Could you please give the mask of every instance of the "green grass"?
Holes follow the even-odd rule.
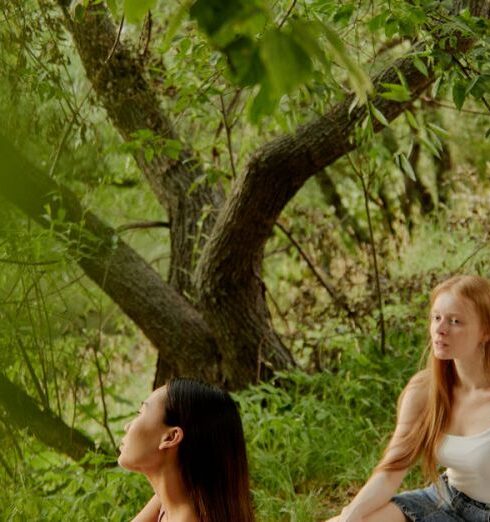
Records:
[[[345,347],[339,366],[323,373],[311,375],[299,372],[277,375],[272,382],[255,386],[234,395],[240,405],[247,440],[252,479],[253,494],[259,522],[298,522],[318,520],[336,512],[366,478],[379,457],[394,422],[396,397],[409,377],[416,369],[423,333],[418,329],[412,335],[391,333],[387,355],[380,358],[375,341],[368,339],[358,345]],[[15,479],[0,478],[4,492],[0,501],[2,521],[40,520],[59,521],[74,518],[80,521],[104,520],[113,522],[128,520],[150,495],[150,489],[142,477],[117,469],[82,469],[26,439],[22,448],[25,459],[17,464]]]

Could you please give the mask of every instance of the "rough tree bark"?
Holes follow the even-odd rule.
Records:
[[[222,366],[218,376],[230,387],[240,387],[256,380],[265,367],[284,368],[295,363],[270,324],[261,277],[261,270],[264,246],[283,208],[309,178],[354,148],[353,131],[366,115],[363,106],[349,111],[352,101],[350,97],[326,114],[290,134],[276,138],[259,149],[253,156],[246,169],[236,180],[229,196],[220,209],[191,281],[189,275],[192,271],[189,254],[195,246],[192,240],[197,220],[204,204],[215,205],[215,196],[204,186],[199,194],[189,195],[188,189],[199,171],[199,166],[191,162],[191,169],[184,165],[184,160],[195,157],[190,149],[176,163],[160,156],[148,163],[138,156],[137,160],[162,204],[166,207],[172,223],[172,265],[171,282],[182,291],[188,288],[197,299],[197,307],[203,316],[194,310],[195,324],[199,323],[216,344],[215,360]],[[73,22],[67,8],[68,0],[58,0],[85,66],[87,74],[110,117],[125,139],[131,139],[132,132],[148,127],[162,138],[175,137],[169,118],[161,112],[157,98],[145,82],[143,73],[120,42],[116,44],[116,32],[105,11],[101,6],[89,10],[81,22]],[[412,94],[412,100],[418,97],[434,79],[432,70],[427,77],[414,67],[411,57],[406,57],[374,79],[377,88],[383,83],[398,83],[398,70],[403,74]],[[377,97],[372,101],[389,122],[397,117],[407,106]],[[121,272],[105,270],[103,279],[98,272],[98,280],[103,282],[107,292],[110,285],[115,285],[114,295],[118,295]],[[156,279],[145,290],[164,302],[170,291]],[[473,14],[489,17],[490,1],[468,3]],[[472,43],[461,38],[455,50],[466,50]],[[150,339],[154,328],[151,322],[143,329]],[[162,323],[180,319],[170,315],[161,323],[163,328],[175,329]],[[84,269],[91,270],[91,264],[87,259]],[[185,274],[184,280],[179,280],[178,270]],[[375,122],[376,132],[383,126]],[[188,331],[182,330],[183,339],[187,337]],[[187,357],[183,349],[179,356]]]
[[[191,150],[184,150],[177,160],[168,158],[158,150],[159,140],[171,139],[180,140],[169,118],[162,109],[159,97],[146,80],[144,67],[136,55],[121,42],[116,28],[105,5],[91,2],[85,12],[82,20],[75,20],[68,11],[72,0],[57,0],[64,14],[65,25],[71,34],[89,79],[101,103],[115,127],[126,141],[134,140],[136,131],[150,130],[155,138],[155,154],[149,162],[142,152],[135,154],[135,159],[161,205],[166,211],[170,222],[171,262],[168,281],[181,292],[192,295],[193,291],[191,281],[193,250],[199,246],[194,244],[194,239],[198,234],[199,219],[203,216],[203,207],[216,208],[222,202],[219,191],[213,190],[205,183],[200,183],[190,192],[191,185],[204,173]],[[204,234],[212,227],[214,213],[209,211],[202,225]]]
[[[230,381],[243,385],[252,380],[256,373],[250,362],[252,353],[258,353],[268,362],[281,353],[281,346],[272,329],[263,328],[266,309],[262,285],[259,278],[265,244],[283,208],[310,177],[356,147],[351,137],[353,131],[366,115],[364,106],[350,111],[353,100],[352,96],[337,105],[328,113],[301,127],[295,133],[278,137],[265,145],[254,154],[245,172],[239,177],[219,214],[211,235],[205,246],[197,267],[195,279],[198,290],[200,307],[212,330],[230,347],[223,355],[225,368],[231,369]],[[414,66],[411,57],[401,59],[373,80],[377,92],[382,91],[382,83],[398,83],[398,70],[402,73],[411,92],[411,100],[406,103],[396,103],[377,96],[372,102],[388,121],[392,121],[434,81],[434,73],[431,69],[426,77]],[[490,2],[472,2],[468,4],[473,15],[489,17]],[[467,50],[473,42],[461,38],[453,52]],[[374,121],[375,132],[382,129],[381,123]],[[232,361],[239,361],[243,366],[233,365]],[[246,324],[246,338],[243,332]]]
[[[46,204],[50,207],[58,237],[71,245],[70,252],[84,271],[141,329],[157,349],[168,376],[193,373],[211,381],[219,380],[218,355],[212,333],[207,324],[191,304],[170,285],[164,282],[148,263],[117,236],[117,232],[81,206],[75,194],[55,182],[31,164],[0,133],[0,193],[43,226],[50,227],[53,223],[46,219]],[[57,210],[62,207],[66,213],[62,221],[56,222]]]

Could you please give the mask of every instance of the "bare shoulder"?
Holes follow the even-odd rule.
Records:
[[[423,370],[416,373],[409,381],[400,395],[398,403],[398,416],[400,420],[407,422],[416,417],[420,414],[427,402],[429,387],[429,375],[427,370]]]

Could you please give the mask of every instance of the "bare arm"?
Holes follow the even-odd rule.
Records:
[[[398,489],[408,470],[406,467],[405,469],[393,471],[375,471],[353,500],[342,512],[338,522],[361,522],[363,517],[369,515],[389,503],[392,497]],[[409,431],[420,414],[427,398],[427,390],[425,374],[421,372],[413,377],[402,392],[399,403],[396,428],[389,443],[384,457],[381,462],[388,461],[396,457],[399,451],[401,438]]]
[[[156,495],[154,495],[141,511],[137,514],[135,518],[132,519],[132,522],[157,522],[159,513],[161,506],[160,501]]]

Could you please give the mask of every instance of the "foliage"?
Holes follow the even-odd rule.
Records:
[[[170,139],[143,128],[122,139],[106,117],[62,24],[59,9],[50,1],[0,3],[3,18],[0,27],[0,108],[5,133],[13,137],[27,155],[55,179],[68,185],[88,207],[119,229],[117,237],[128,242],[165,276],[170,266],[170,241],[165,229],[123,228],[142,219],[160,221],[168,218],[143,181],[135,159],[177,161],[190,143],[204,170],[191,189],[212,185],[228,196],[258,144],[302,124],[355,93],[352,111],[365,101],[366,116],[353,135],[358,150],[307,182],[279,219],[290,237],[277,227],[266,245],[263,276],[273,324],[300,364],[301,371],[277,374],[273,380],[238,392],[249,447],[255,502],[261,521],[311,520],[335,512],[369,474],[391,429],[396,396],[416,366],[425,335],[424,310],[429,289],[442,276],[464,270],[488,275],[488,215],[490,142],[488,138],[489,48],[488,21],[471,17],[467,11],[451,14],[448,1],[356,2],[313,0],[307,2],[114,0],[107,2],[115,22],[121,22],[121,40],[136,52],[140,64],[182,139]],[[1,370],[45,407],[89,434],[99,445],[116,446],[124,423],[151,386],[156,355],[138,330],[75,264],[77,257],[53,226],[66,218],[46,207],[52,226],[44,230],[3,202],[0,208],[0,358]],[[78,466],[46,449],[23,432],[17,432],[1,414],[0,511],[9,520],[63,520],[70,515],[80,520],[127,520],[150,494],[143,479],[106,467],[99,456]],[[376,96],[403,104],[412,98],[404,75],[373,93],[370,79],[399,57],[407,57],[424,77],[437,77],[433,87],[407,106],[403,116],[392,123],[377,107]],[[380,322],[371,257],[373,245],[378,254],[387,338],[387,356],[379,356]],[[451,53],[459,33],[476,44],[464,54]],[[93,2],[83,0],[71,6],[80,22]],[[373,240],[370,244],[365,202],[372,215]],[[349,308],[340,306],[335,296],[344,298]]]
[[[337,502],[347,494],[353,484],[363,480],[379,455],[380,449],[392,426],[396,396],[416,366],[417,348],[420,344],[421,326],[411,336],[393,337],[394,346],[389,358],[376,362],[373,340],[364,340],[361,352],[349,350],[337,368],[313,376],[302,373],[280,374],[272,383],[265,383],[236,394],[244,422],[251,466],[254,497],[260,520],[269,522],[290,520],[307,521],[324,515],[328,492],[337,490]],[[70,514],[82,520],[126,520],[149,495],[149,490],[139,478],[117,469],[85,469],[64,463],[62,459],[34,445],[24,449],[27,457],[19,466],[13,481],[3,476],[8,488],[0,509],[9,514],[7,520],[39,519],[62,520]],[[96,460],[87,462],[100,467],[104,463]]]

